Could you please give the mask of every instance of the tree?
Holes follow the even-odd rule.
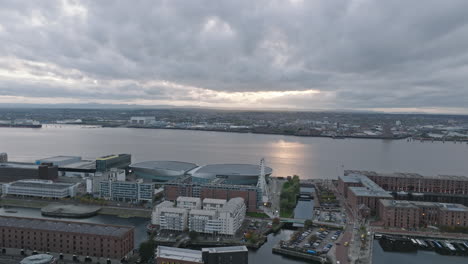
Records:
[[[307,229],[311,227],[312,227],[313,223],[312,220],[309,219],[304,222],[304,227]]]
[[[195,231],[190,231],[189,233],[189,237],[191,240],[195,240],[197,239],[199,234]]]
[[[154,258],[154,255],[156,247],[157,246],[155,241],[151,238],[147,241],[145,241],[140,244],[139,248],[139,252],[142,262],[146,262],[149,260]]]
[[[273,225],[277,225],[280,224],[280,219],[277,217],[273,219],[272,222]]]

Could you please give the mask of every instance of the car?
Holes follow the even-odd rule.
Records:
[[[344,244],[344,246],[348,246],[349,244],[349,242],[347,240]]]
[[[332,236],[331,238],[332,240],[336,240],[338,238],[336,236]]]
[[[312,246],[308,243],[304,244],[305,247],[309,247]]]

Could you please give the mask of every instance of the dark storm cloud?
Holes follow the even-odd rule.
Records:
[[[306,108],[402,108],[435,107],[441,109],[453,107],[467,108],[468,90],[468,4],[466,0],[375,1],[367,0],[288,0],[186,1],[181,0],[141,1],[15,1],[2,1],[0,15],[0,95],[32,97],[36,96],[120,100],[126,99],[192,101],[203,100],[221,105],[226,98],[215,94],[226,92],[287,91],[319,90],[323,95],[262,98],[259,102]]]

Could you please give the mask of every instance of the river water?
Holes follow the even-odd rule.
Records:
[[[258,164],[263,156],[266,160],[266,164],[274,169],[273,175],[284,176],[296,174],[303,178],[333,178],[342,173],[342,168],[351,169],[374,170],[384,172],[414,172],[426,175],[446,174],[457,175],[468,175],[468,164],[466,160],[468,153],[468,144],[464,143],[421,142],[401,140],[339,139],[232,133],[178,130],[139,129],[123,128],[84,128],[80,126],[65,126],[47,125],[40,129],[14,128],[0,128],[0,152],[7,152],[11,160],[22,161],[33,161],[37,159],[55,155],[75,155],[90,158],[112,153],[129,153],[133,155],[133,161],[158,160],[173,160],[193,162],[201,165],[215,163],[247,163]]]
[[[258,163],[263,156],[268,165],[274,169],[273,175],[282,176],[297,174],[304,178],[333,178],[342,173],[342,168],[353,169],[374,170],[384,172],[414,172],[426,175],[448,174],[457,175],[468,175],[468,144],[416,142],[379,140],[314,138],[273,135],[244,134],[195,131],[116,128],[84,128],[80,126],[61,126],[49,125],[39,129],[13,128],[0,128],[0,152],[7,152],[11,161],[33,161],[40,158],[57,155],[77,155],[87,159],[112,153],[132,153],[134,162],[149,160],[175,160],[193,162],[198,164],[223,163]],[[432,252],[404,253],[385,253],[376,243],[373,256],[374,263],[382,264],[393,263],[467,263],[468,258],[438,255]],[[271,254],[271,249],[279,240],[288,238],[292,231],[284,230],[276,235],[270,235],[266,244],[258,250],[249,252],[249,263],[287,264],[305,262]],[[99,223],[129,225],[135,226],[135,245],[146,239],[145,225],[150,219],[134,218],[120,218],[113,216],[99,215],[91,218],[75,220]],[[7,215],[31,217],[41,217],[39,210],[18,208],[16,215],[0,210],[0,215]],[[298,203],[298,207],[312,208],[313,204]],[[296,209],[296,216],[303,217],[299,212],[304,210]]]

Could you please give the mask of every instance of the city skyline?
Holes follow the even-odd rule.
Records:
[[[161,1],[110,4],[90,1],[12,2],[3,3],[0,13],[0,39],[3,44],[0,50],[0,105],[43,105],[66,104],[158,106],[246,109],[332,110],[339,109],[366,111],[468,114],[466,103],[468,91],[465,87],[468,58],[466,52],[468,3],[461,1],[442,2],[438,1],[391,2],[363,1],[225,1],[214,5],[207,2]]]

